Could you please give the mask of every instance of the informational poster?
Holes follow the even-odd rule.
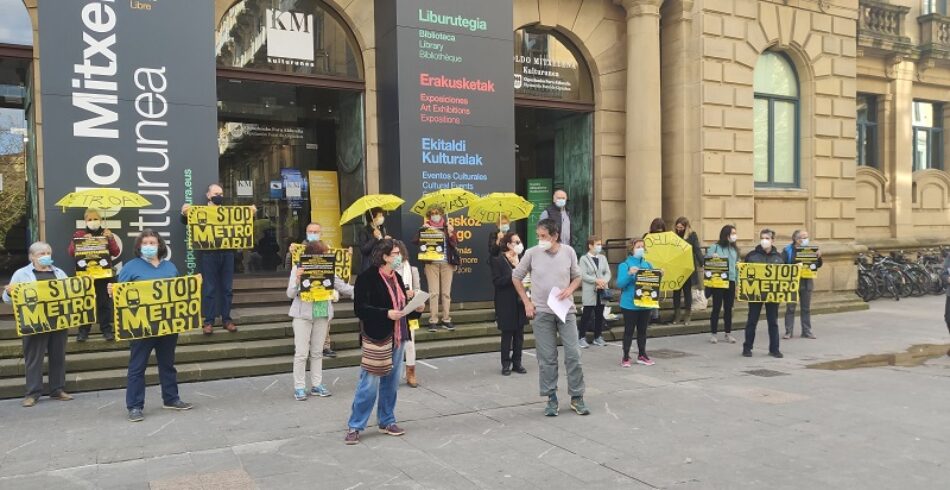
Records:
[[[305,254],[300,255],[298,270],[303,270],[300,285],[300,296],[302,300],[312,302],[325,301],[331,298],[334,287],[335,263],[336,254],[332,253],[322,254]]]
[[[251,206],[191,206],[188,211],[188,223],[192,250],[246,250],[254,247],[254,212]]]
[[[799,299],[799,287],[801,268],[801,264],[775,264],[745,263],[739,262],[738,270],[737,297],[739,301],[750,302],[777,303],[797,303]]]
[[[87,277],[70,277],[70,278],[14,284],[10,294],[17,333],[20,336],[25,336],[56,331],[97,323],[96,300],[93,278]]]
[[[77,1],[33,1],[43,54],[36,71],[43,116],[42,128],[44,176],[42,197],[47,230],[52,238],[62,230],[72,229],[76,213],[64,213],[54,203],[69,192],[87,188],[118,188],[137,193],[151,202],[150,206],[105,212],[126,260],[132,258],[132,244],[143,229],[149,228],[166,238],[170,259],[181,270],[194,270],[197,264],[194,252],[187,249],[186,229],[177,217],[169,217],[183,204],[202,200],[208,185],[218,180],[217,107],[215,60],[215,2],[189,0]],[[53,248],[65,248],[65,239]],[[0,11],[0,18],[6,20],[7,11]]]
[[[341,215],[338,178],[337,171],[309,171],[308,176],[309,182],[311,221],[321,225],[322,235],[321,240],[331,247],[340,247],[342,243],[342,228],[339,223]]]
[[[446,260],[446,235],[443,230],[429,227],[423,227],[419,232],[419,241],[418,245],[419,249],[418,260],[426,262],[441,261]]]
[[[709,257],[704,259],[704,285],[706,288],[721,289],[728,289],[729,285],[728,273],[729,269],[728,258],[715,258]]]
[[[537,245],[537,237],[535,231],[541,215],[552,201],[553,191],[553,186],[552,179],[548,178],[527,179],[527,194],[526,199],[534,205],[534,207],[528,219],[528,227],[525,233],[526,236],[521,238],[527,240],[526,249]]]
[[[479,194],[515,191],[515,156],[512,70],[511,59],[513,40],[513,0],[376,0],[374,6],[376,50],[376,72],[379,106],[380,160],[387,163],[380,166],[380,192],[402,196],[409,200],[440,189],[461,188]],[[454,280],[471,286],[454,290],[453,299],[457,301],[478,301],[491,299],[493,292],[488,264],[489,253],[485,237],[496,224],[479,222],[462,212],[448,215],[448,224],[454,225],[460,259]],[[410,206],[404,206],[387,221],[387,229],[395,236],[410,236],[419,224],[419,217],[410,213]]]
[[[118,283],[113,288],[113,299],[115,338],[119,340],[130,340],[184,333],[202,328],[202,317],[201,276],[195,275],[164,279]]]
[[[352,262],[353,256],[351,248],[331,248],[330,250],[335,256],[335,275],[345,282],[349,283],[352,276]],[[305,246],[302,244],[290,244],[291,262],[295,265],[299,265],[301,256],[305,253]]]
[[[634,302],[635,306],[642,308],[658,309],[660,306],[660,290],[662,279],[662,270],[639,270],[636,275]]]
[[[300,170],[291,168],[281,168],[282,185],[284,192],[284,198],[287,202],[289,209],[300,209],[305,199],[307,188],[307,183]]]
[[[800,246],[796,248],[796,261],[802,264],[801,278],[806,279],[815,279],[818,275],[819,246]]]
[[[83,237],[73,238],[75,267],[77,276],[82,277],[88,276],[94,279],[108,278],[113,277],[114,273],[112,266],[112,259],[109,249],[109,238],[102,236]]]

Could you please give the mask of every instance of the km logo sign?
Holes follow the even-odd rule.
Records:
[[[268,58],[280,58],[312,63],[314,59],[314,20],[312,14],[272,9],[266,9],[267,54]]]

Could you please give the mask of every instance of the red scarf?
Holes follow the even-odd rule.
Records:
[[[404,292],[397,282],[395,271],[391,271],[388,276],[381,267],[378,271],[386,286],[390,296],[394,310],[400,311],[406,306],[406,298]],[[394,345],[398,348],[401,343],[401,325],[402,319],[394,321]]]

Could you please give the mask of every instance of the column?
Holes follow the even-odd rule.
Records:
[[[662,137],[661,116],[660,47],[659,10],[662,0],[614,0],[618,5],[622,5],[627,13],[626,35],[627,39],[626,123],[625,142],[626,167],[625,171],[626,217],[626,236],[637,237],[648,231],[650,221],[662,215],[662,162],[661,143]]]
[[[894,59],[888,73],[891,79],[889,86],[890,117],[885,121],[887,136],[891,141],[887,164],[883,167],[890,182],[888,190],[893,198],[891,229],[893,238],[913,238],[913,141],[912,122],[913,82],[915,75],[915,64],[905,59]]]

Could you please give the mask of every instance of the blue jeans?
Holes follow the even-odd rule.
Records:
[[[365,370],[361,370],[359,380],[354,397],[351,416],[348,422],[348,427],[352,430],[361,431],[365,430],[373,409],[373,405],[377,403],[377,416],[380,428],[396,423],[394,411],[397,399],[397,391],[403,368],[402,360],[405,348],[404,341],[398,348],[394,348],[393,359],[400,362],[394,362],[393,370],[386,376],[381,377],[369,374]]]
[[[164,404],[169,405],[173,404],[179,400],[177,380],[177,371],[174,365],[178,334],[163,336],[130,341],[130,359],[128,369],[128,375],[126,397],[127,409],[144,409],[146,381],[145,383],[145,372],[151,352],[154,349],[158,366],[159,376]]]
[[[203,312],[205,324],[213,324],[216,317],[220,315],[224,324],[232,321],[231,310],[233,295],[234,251],[224,251],[216,250],[201,252],[200,267],[202,277]]]

